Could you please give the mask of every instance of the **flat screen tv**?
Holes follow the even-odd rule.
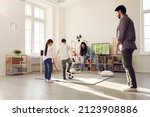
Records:
[[[91,46],[93,50],[95,53],[95,54],[104,55],[110,55],[110,43],[93,43],[95,44],[91,44],[93,45]]]

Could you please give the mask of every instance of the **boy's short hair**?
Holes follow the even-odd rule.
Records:
[[[66,39],[63,38],[61,41],[62,43],[66,42]]]

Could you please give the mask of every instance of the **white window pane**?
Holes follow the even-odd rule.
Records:
[[[25,10],[25,14],[31,16],[32,12],[31,7],[31,5],[27,4],[26,3]]]
[[[44,19],[44,10],[42,9],[40,9],[40,17],[38,18]]]
[[[27,54],[31,54],[31,43],[26,42],[25,45],[25,53]]]
[[[145,41],[144,45],[145,43],[144,48],[145,53],[146,52],[150,52],[150,39],[145,39]]]
[[[44,23],[40,23],[40,32],[44,32]]]
[[[143,9],[146,10],[150,9],[150,0],[143,0]]]
[[[35,18],[44,19],[45,16],[44,15],[45,12],[44,9],[38,7],[34,7],[34,16]]]
[[[44,43],[44,33],[40,33],[39,35],[40,39],[39,37],[41,43]]]
[[[144,29],[144,38],[150,38],[150,26],[145,26]]]
[[[40,44],[38,43],[34,43],[34,53],[40,53]]]
[[[35,53],[39,53],[41,49],[43,49],[45,45],[45,40],[44,42],[45,36],[45,24],[44,26],[45,20],[44,22],[45,16],[45,10],[42,8],[37,6],[31,5],[27,3],[25,13],[26,11],[27,18],[26,16],[25,27],[25,50],[27,54]]]
[[[150,13],[145,13],[144,16],[144,25],[150,25]]]
[[[34,7],[34,17],[39,18],[40,14],[40,9],[38,7]]]
[[[40,34],[37,32],[35,32],[34,35],[34,42],[39,43],[40,38]]]
[[[26,19],[25,22],[25,29],[27,30],[31,30],[32,26],[31,24],[31,20],[30,19]]]
[[[39,32],[40,32],[40,23],[39,22],[35,22],[34,25],[34,31]]]
[[[25,33],[25,41],[27,42],[31,42],[31,31],[28,31],[28,29]]]
[[[44,46],[44,44],[42,43],[40,43],[40,50],[43,50]]]

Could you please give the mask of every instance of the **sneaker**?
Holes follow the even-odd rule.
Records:
[[[44,79],[45,82],[47,82],[47,79]]]
[[[126,86],[122,88],[124,92],[137,92],[137,88],[133,88],[129,86]]]
[[[129,82],[127,82],[127,85],[130,86],[132,84]]]
[[[73,74],[69,71],[65,72],[68,74]]]

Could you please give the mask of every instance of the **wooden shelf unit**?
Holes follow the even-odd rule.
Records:
[[[6,55],[6,75],[17,75],[26,74],[27,72],[27,55],[13,56],[15,55]]]
[[[125,71],[122,64],[122,56],[120,55],[115,55],[113,56],[114,60],[113,65],[114,63],[113,67],[113,71],[116,72],[125,72]]]
[[[114,38],[112,46],[110,48],[110,55],[97,55],[97,59],[99,66],[99,70],[101,71],[105,70],[109,70],[115,72],[125,72],[125,71],[122,64],[122,58],[121,53],[119,50],[118,53],[120,54],[116,55],[114,53],[116,45],[116,41]],[[78,43],[74,41],[72,41],[71,46],[72,50],[77,51],[78,49],[78,52],[80,48],[79,43]],[[94,64],[86,62],[85,65],[86,68],[84,69],[87,70],[92,69],[92,71],[97,70],[93,67],[97,66]],[[71,56],[74,58],[75,62],[76,69],[79,69],[80,67],[80,61],[78,61],[78,57],[74,55]]]

